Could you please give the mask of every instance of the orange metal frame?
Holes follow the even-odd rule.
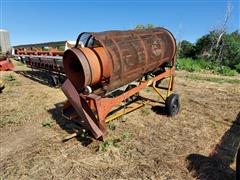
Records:
[[[104,140],[107,136],[106,118],[108,114],[112,111],[113,107],[119,104],[128,98],[134,95],[144,88],[149,86],[153,86],[154,82],[169,77],[169,75],[172,79],[175,73],[175,67],[174,65],[171,69],[167,69],[162,73],[154,77],[149,80],[142,82],[140,82],[139,86],[136,87],[118,96],[112,98],[108,97],[102,97],[93,93],[88,95],[79,94],[75,94],[75,97],[69,98],[72,95],[67,95],[68,99],[72,102],[67,102],[63,110],[74,104],[74,108],[77,112],[71,117],[74,119],[84,121],[89,128],[93,134],[95,138],[103,137]],[[169,90],[172,90],[173,86],[173,79],[170,81],[172,81],[169,87],[172,88]],[[79,102],[75,101],[78,95]]]
[[[111,110],[113,107],[117,105],[121,102],[125,100],[131,96],[137,93],[144,88],[148,86],[154,82],[160,80],[169,76],[173,74],[174,73],[174,69],[170,69],[172,70],[165,70],[167,71],[153,78],[149,81],[142,83],[138,86],[126,92],[121,95],[114,98],[102,98],[94,94],[89,94],[91,95],[87,96],[87,99],[93,100],[97,111],[99,122],[104,121],[107,115]]]

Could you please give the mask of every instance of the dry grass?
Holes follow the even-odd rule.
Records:
[[[176,117],[170,118],[166,117],[159,106],[155,104],[148,105],[127,115],[114,122],[114,128],[111,127],[110,140],[115,141],[127,133],[129,138],[124,138],[114,146],[107,147],[106,151],[96,151],[102,142],[94,140],[85,132],[76,138],[63,143],[62,138],[80,128],[61,117],[58,105],[66,99],[60,89],[52,88],[34,81],[14,72],[4,72],[4,76],[10,73],[16,80],[6,82],[6,88],[0,96],[0,119],[1,131],[0,148],[1,152],[0,177],[4,179],[71,179],[134,179],[138,178],[145,179],[193,179],[197,177],[201,179],[233,179],[235,170],[234,161],[234,152],[240,140],[240,125],[234,122],[240,109],[240,84],[233,84],[225,82],[221,84],[202,80],[194,80],[187,78],[192,73],[177,72],[175,88],[181,99],[181,111]],[[214,75],[194,73],[196,75],[207,77],[228,78]],[[47,120],[53,121],[51,127],[47,128],[41,125]],[[145,91],[141,94],[159,98],[151,91]],[[224,133],[228,133],[229,140],[224,139]],[[240,80],[239,76],[229,78]],[[20,66],[20,70],[28,68]],[[234,141],[234,146],[230,145]]]

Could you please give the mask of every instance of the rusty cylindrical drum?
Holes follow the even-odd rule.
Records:
[[[153,28],[155,29],[119,31],[110,31],[95,33],[86,33],[88,38],[84,37],[86,42],[80,38],[85,33],[81,33],[77,41],[81,41],[85,46],[79,48],[77,43],[74,48],[66,50],[63,57],[64,71],[69,79],[78,90],[87,86],[93,86],[98,88],[105,87],[109,91],[122,86],[140,78],[147,73],[154,71],[166,62],[173,61],[176,53],[176,41],[172,34],[167,30],[163,28]]]

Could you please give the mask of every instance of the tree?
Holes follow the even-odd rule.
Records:
[[[224,21],[222,25],[219,29],[217,29],[219,35],[218,36],[216,44],[216,47],[217,49],[219,45],[222,37],[226,32],[227,26],[227,24],[229,20],[232,13],[233,8],[231,3],[230,2],[229,0],[226,8],[225,17]]]
[[[189,57],[195,59],[196,57],[196,50],[195,45],[188,41],[184,40],[178,43],[178,47],[180,47],[179,43],[180,45],[181,43],[181,48],[178,49],[179,53],[178,51],[178,55],[180,58]]]
[[[139,24],[134,28],[138,30],[145,29],[151,29],[155,27],[153,24],[149,24],[145,25],[141,24]]]
[[[224,44],[223,45],[221,57],[222,57],[221,61],[223,65],[228,66],[231,68],[236,68],[236,65],[240,64],[240,35],[239,31],[236,31],[230,34],[226,34],[223,36],[223,40]]]
[[[208,34],[204,36],[199,39],[198,40],[196,44],[197,53],[199,57],[204,58],[210,59],[219,63],[222,64],[223,57],[223,53],[225,42],[223,41],[227,38],[222,38],[226,36],[227,32],[227,28],[229,20],[231,16],[232,10],[233,9],[232,5],[229,0],[226,8],[225,17],[221,25],[217,28],[216,28]]]
[[[196,45],[196,52],[195,52],[197,57],[204,58],[211,60],[220,64],[221,65],[230,66],[228,67],[235,68],[240,62],[240,35],[239,31],[236,31],[229,34],[225,32],[221,38],[221,41],[219,42],[219,46],[216,46],[212,47],[212,42],[216,42],[219,37],[217,32],[213,31],[210,32],[210,33],[203,36],[199,39],[197,40]]]
[[[210,33],[203,36],[197,40],[196,45],[196,53],[198,57],[202,58],[213,59],[213,56],[212,55],[214,50],[213,46],[213,42],[215,42],[217,38],[217,33],[215,31],[211,31]]]

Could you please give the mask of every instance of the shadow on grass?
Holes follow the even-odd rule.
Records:
[[[152,108],[151,108],[153,112],[157,113],[155,114],[164,115],[168,115],[166,113],[165,106],[161,106],[157,105],[158,106],[152,106]]]
[[[240,142],[240,112],[239,112],[235,120],[230,128],[226,131],[222,137],[220,142],[217,144],[212,152],[208,157],[198,154],[192,154],[188,155],[186,159],[187,163],[187,169],[192,173],[193,177],[198,178],[196,179],[213,180],[231,180],[235,179],[236,175],[236,172],[229,166],[233,163],[237,153]]]
[[[60,79],[58,78],[55,79],[57,80],[53,80],[52,78],[53,76],[57,77],[57,75],[53,73],[46,71],[42,70],[44,71],[38,70],[30,70],[26,71],[13,71],[16,73],[24,76],[25,77],[26,77],[32,80],[42,84],[45,85],[52,87],[59,87],[55,85],[57,84],[59,85],[64,82],[65,78],[62,74],[60,77]]]
[[[75,121],[73,121],[66,119],[63,115],[62,117],[61,108],[63,107],[64,103],[57,103],[59,104],[55,104],[55,108],[49,109],[48,111],[52,116],[52,117],[61,128],[67,132],[67,133],[72,134],[77,132],[78,135],[75,138],[79,141],[80,141],[83,146],[87,146],[93,142],[93,141],[92,137],[87,133],[89,132],[85,132],[85,129]],[[64,140],[63,141],[64,143]]]

